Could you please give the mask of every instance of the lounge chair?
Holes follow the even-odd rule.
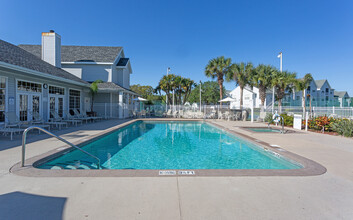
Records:
[[[74,114],[74,118],[82,120],[86,122],[87,123],[89,121],[94,120],[94,117],[92,117],[84,116],[84,115],[79,113],[77,109],[73,109]]]
[[[30,125],[35,125],[49,130],[50,132],[50,125],[45,122],[43,118],[42,118],[38,112],[33,112],[31,113],[33,118],[33,119],[30,123],[32,124]],[[42,131],[38,130],[39,133]]]
[[[68,127],[68,123],[63,121],[63,119],[54,111],[50,111],[50,114],[54,117],[52,118],[51,118],[49,122],[46,122],[46,124],[52,125],[60,128],[58,129],[61,130],[61,126],[65,126]]]
[[[26,129],[19,128],[15,128],[11,127],[13,128],[7,127],[2,127],[4,128],[0,128],[0,133],[2,133],[5,137],[8,134],[10,134],[10,139],[13,140],[13,134],[19,133],[19,134],[23,132]]]
[[[83,120],[82,120],[78,118],[73,117],[71,114],[66,114],[67,118],[66,116],[66,119],[64,119],[61,121],[69,123],[76,126],[77,127],[80,122],[81,126],[83,124]],[[55,116],[58,117],[59,117],[59,115]]]
[[[29,127],[29,122],[25,121],[20,121],[20,120],[16,114],[15,112],[5,112],[5,116],[6,120],[5,124],[5,128],[25,128]]]

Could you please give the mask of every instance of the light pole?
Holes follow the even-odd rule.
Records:
[[[275,96],[274,95],[275,91],[275,87],[273,87],[272,98],[272,115],[274,112],[274,102],[275,102],[274,98]],[[280,58],[280,72],[282,72],[282,53],[281,51],[277,57]]]
[[[201,111],[201,97],[202,87],[202,83],[200,79],[200,113]]]
[[[168,96],[166,92],[166,113],[168,110],[167,111],[168,107],[167,109],[168,102]],[[169,66],[167,69],[167,76],[168,76],[171,69]]]

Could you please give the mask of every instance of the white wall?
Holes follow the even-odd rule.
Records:
[[[81,78],[82,79],[89,82],[92,82],[96,80],[101,80],[107,82],[111,82],[111,65],[91,64],[62,64],[62,68],[68,72],[72,73],[74,75]]]

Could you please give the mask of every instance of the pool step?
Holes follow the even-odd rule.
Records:
[[[72,170],[79,169],[97,169],[97,165],[91,162],[87,161],[78,160],[74,160],[72,161],[68,161],[60,163],[57,163],[53,165],[46,165],[42,166],[42,168],[49,169],[68,169]]]

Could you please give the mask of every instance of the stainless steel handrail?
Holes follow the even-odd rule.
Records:
[[[278,115],[276,115],[275,118],[274,118],[268,123],[268,127],[269,127],[271,123],[279,117],[281,120],[282,129],[281,133],[284,134],[284,120],[282,116]]]
[[[45,133],[71,146],[72,147],[73,147],[88,155],[96,160],[97,160],[97,168],[99,169],[101,168],[100,163],[100,159],[97,157],[80,148],[64,139],[42,128],[38,126],[31,126],[24,130],[22,138],[22,152],[21,167],[24,167],[25,159],[25,149],[27,134],[30,130],[37,129],[44,132]]]

